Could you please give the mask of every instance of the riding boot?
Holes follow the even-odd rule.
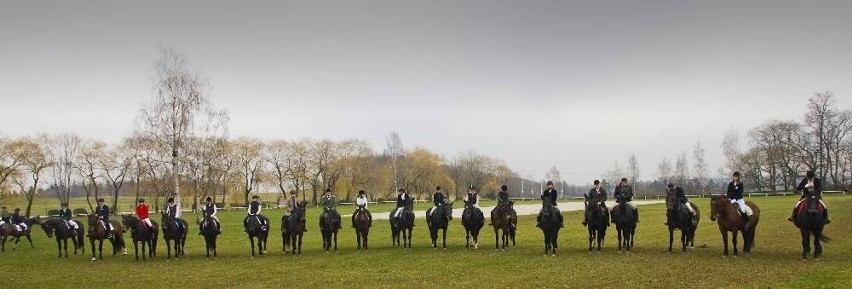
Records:
[[[589,213],[587,211],[584,215],[584,220],[582,221],[582,225],[585,226],[587,226],[589,217]]]
[[[826,225],[831,223],[831,219],[829,217],[828,213],[828,209],[826,208],[824,208],[824,215],[825,223]]]
[[[562,215],[561,212],[557,214],[559,215],[558,216],[560,224],[560,228],[564,228],[564,220]]]
[[[217,230],[217,234],[222,234],[220,222],[219,224],[217,221],[216,226]]]
[[[795,222],[795,217],[797,209],[798,208],[794,208],[790,216],[786,219],[791,222]]]
[[[605,209],[606,221],[607,227],[609,227],[611,222],[610,221],[610,215],[609,211]]]
[[[351,224],[352,228],[355,228],[355,220],[356,214],[353,214],[351,218]]]
[[[247,230],[248,220],[248,216],[245,220],[244,218],[244,232],[247,232],[248,228]]]
[[[671,210],[667,210],[666,215],[666,220],[664,221],[664,225],[668,226],[668,221],[671,217],[672,212]]]
[[[750,219],[748,215],[749,214],[743,213],[742,215],[744,224],[744,228],[747,230],[749,229],[750,225]]]
[[[637,209],[633,209],[633,211],[636,223],[640,222],[639,221],[638,207]]]

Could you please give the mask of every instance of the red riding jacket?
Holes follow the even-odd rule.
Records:
[[[148,207],[146,204],[139,204],[136,208],[136,216],[140,219],[144,219],[149,218]]]

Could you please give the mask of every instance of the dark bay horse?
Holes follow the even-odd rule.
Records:
[[[614,206],[611,211],[611,215],[615,223],[618,236],[618,249],[620,253],[625,251],[630,252],[633,246],[634,235],[637,222],[634,214],[627,204],[621,203]]]
[[[478,246],[478,236],[481,230],[484,226],[484,217],[481,210],[479,208],[472,206],[466,206],[466,207],[462,214],[462,223],[465,229],[466,233],[466,248],[471,247],[471,239],[473,242],[472,247],[477,250]]]
[[[495,250],[504,250],[507,248],[510,237],[510,230],[513,225],[512,222],[512,207],[515,201],[510,201],[504,205],[497,205],[491,212],[491,221],[490,225],[493,227],[495,235]],[[502,240],[502,248],[500,244]]]
[[[694,215],[695,223],[689,217],[689,212],[687,208],[681,204],[673,194],[670,194],[667,198],[667,221],[670,239],[669,246],[669,254],[672,250],[674,231],[676,229],[681,230],[682,251],[685,252],[687,247],[691,247],[694,248],[694,238],[700,216],[700,212],[697,206],[688,201],[688,203],[693,209],[695,213]]]
[[[392,243],[395,247],[402,244],[403,248],[411,249],[411,240],[414,223],[414,213],[412,212],[411,205],[407,205],[400,214],[399,218],[393,218],[397,209],[394,209],[390,214],[389,219],[391,227],[392,237]],[[402,239],[402,243],[400,243],[400,235]]]
[[[604,241],[609,222],[606,217],[606,208],[596,202],[589,202],[586,206],[586,211],[589,212],[589,218],[587,223],[587,227],[589,236],[589,243],[588,252],[592,253],[594,249],[593,244],[596,240],[597,245],[596,249],[599,253],[601,250],[601,243]]]
[[[141,243],[143,261],[146,260],[146,245],[148,249],[147,257],[154,258],[156,255],[156,250],[159,232],[159,226],[155,221],[151,221],[151,226],[150,228],[145,225],[142,220],[135,216],[127,215],[122,217],[122,223],[125,229],[131,230],[131,239],[133,243],[136,257],[136,261],[139,261],[139,244]]]
[[[796,211],[795,224],[800,230],[802,241],[802,260],[806,261],[811,250],[810,243],[810,236],[814,235],[814,252],[813,256],[814,260],[819,260],[823,252],[821,242],[826,242],[831,241],[829,237],[823,235],[823,231],[825,223],[824,207],[820,204],[818,195],[809,195],[799,206]]]
[[[89,232],[88,234],[91,246],[92,258],[92,262],[98,259],[103,260],[102,254],[103,240],[108,239],[113,246],[113,255],[117,254],[119,250],[123,250],[123,254],[127,255],[123,234],[122,225],[118,222],[114,220],[109,220],[113,228],[112,230],[113,238],[108,238],[109,234],[97,215],[93,214],[89,214],[87,217],[89,228]],[[98,258],[96,258],[95,241],[98,241]]]
[[[369,232],[371,225],[371,220],[369,217],[369,212],[366,208],[362,209],[357,209],[354,213],[354,225],[356,233],[356,240],[359,250],[363,247],[366,251],[368,248],[368,238]]]
[[[252,253],[251,257],[255,257],[255,237],[257,240],[257,249],[259,254],[262,255],[267,253],[267,242],[269,227],[268,229],[269,220],[266,216],[258,215],[257,217],[249,216],[248,220],[245,225],[245,230],[248,236]],[[266,225],[260,222],[263,221]]]
[[[333,242],[333,246],[335,253],[337,250],[337,243],[338,231],[341,226],[340,225],[341,220],[339,215],[336,210],[331,210],[323,214],[320,218],[320,227],[324,249],[328,254],[332,246],[332,240]]]
[[[437,248],[438,230],[442,230],[443,234],[443,248],[446,249],[446,234],[449,222],[452,220],[452,202],[450,202],[438,207],[437,207],[436,211],[433,212],[431,207],[427,212],[427,216],[431,213],[427,223],[430,231],[430,235],[431,243],[433,248]]]
[[[544,254],[547,255],[548,253],[555,257],[558,247],[558,234],[563,225],[560,217],[561,213],[557,207],[551,205],[550,201],[544,201],[542,210],[539,214],[538,220],[541,220],[539,226],[543,232],[544,236],[545,249]]]
[[[171,218],[168,214],[164,213],[161,216],[162,225],[161,226],[163,238],[167,246],[167,260],[171,258],[172,247],[171,242],[175,242],[173,248],[175,252],[175,260],[180,256],[185,255],[184,248],[189,228],[188,224],[185,220],[178,218]]]
[[[41,225],[41,220],[39,216],[35,216],[37,217],[25,219],[23,223],[27,226],[26,230],[18,230],[16,226],[10,223],[6,223],[0,224],[0,251],[5,251],[5,245],[9,237],[15,238],[15,244],[12,250],[16,250],[18,242],[19,242],[21,237],[26,237],[30,244],[31,248],[35,248],[30,235],[33,225]]]
[[[760,210],[758,206],[749,200],[745,202],[747,206],[751,208],[753,214],[750,219],[749,227],[747,228],[738,208],[724,195],[712,195],[710,203],[710,221],[717,221],[723,239],[724,247],[724,256],[727,257],[729,253],[728,246],[728,232],[732,232],[733,255],[738,257],[738,250],[737,245],[738,233],[742,233],[744,242],[743,247],[743,252],[749,255],[754,246],[755,233],[760,217]]]
[[[67,240],[71,239],[74,246],[74,255],[77,255],[78,249],[82,249],[82,253],[85,254],[85,248],[83,239],[84,235],[84,228],[82,223],[74,221],[77,225],[79,227],[75,230],[69,227],[63,219],[48,219],[41,226],[48,238],[52,238],[55,234],[59,252],[58,257],[62,258],[63,248],[65,253],[65,257],[68,258]]]
[[[217,239],[219,234],[216,223],[215,219],[211,216],[204,214],[203,219],[198,223],[201,229],[201,233],[205,240],[206,258],[210,258],[211,250],[213,254],[213,257],[217,257],[218,254],[217,249]]]
[[[298,203],[298,206],[292,212],[290,216],[282,216],[282,245],[283,247],[282,252],[286,252],[287,245],[291,246],[292,253],[293,257],[297,255],[301,256],[302,238],[306,229],[306,220],[305,218],[306,202],[302,201]]]

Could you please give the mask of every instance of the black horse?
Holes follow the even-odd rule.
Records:
[[[287,245],[291,246],[292,254],[293,256],[297,255],[301,256],[302,238],[306,229],[306,225],[305,212],[306,202],[303,201],[298,203],[297,208],[294,208],[289,216],[282,216],[282,223],[281,227],[282,233],[282,252],[286,252]]]
[[[437,207],[436,211],[432,211],[431,207],[426,214],[430,216],[427,220],[427,224],[429,228],[430,232],[431,243],[433,248],[437,248],[438,230],[442,230],[443,234],[443,248],[446,249],[446,234],[449,222],[452,218],[452,202]]]
[[[10,236],[15,239],[13,250],[16,250],[18,242],[22,236],[26,237],[30,244],[33,249],[34,245],[31,238],[30,233],[33,225],[41,225],[41,220],[39,216],[35,217],[24,220],[24,224],[28,227],[25,230],[19,231],[16,226],[10,223],[6,223],[0,224],[0,251],[5,251],[5,244]]]
[[[615,223],[618,236],[618,248],[619,252],[630,251],[632,250],[635,230],[637,224],[635,216],[632,211],[626,203],[622,202],[613,207],[611,211],[611,215]]]
[[[363,247],[366,251],[368,248],[368,238],[369,232],[371,225],[371,220],[369,217],[370,212],[365,208],[363,209],[358,209],[353,213],[354,217],[353,225],[356,231],[356,238],[358,249],[359,251]]]
[[[171,253],[172,249],[171,242],[174,242],[175,260],[180,256],[185,255],[184,248],[189,228],[188,227],[188,222],[179,218],[172,218],[167,214],[163,213],[161,218],[162,224],[162,230],[163,238],[167,245],[167,260],[171,258]]]
[[[159,230],[159,226],[155,221],[151,221],[152,225],[150,228],[146,227],[142,220],[135,216],[129,215],[122,217],[122,223],[125,229],[131,230],[131,238],[133,242],[136,256],[136,261],[139,261],[139,244],[141,243],[143,261],[146,260],[146,245],[149,251],[147,255],[151,258],[155,257]]]
[[[320,227],[324,250],[328,253],[332,247],[332,240],[335,253],[337,250],[337,238],[341,220],[340,216],[336,210],[329,210],[323,214],[320,218]]]
[[[217,225],[213,217],[205,214],[203,218],[199,223],[199,225],[201,228],[201,232],[205,240],[206,258],[210,258],[211,251],[213,252],[213,256],[217,258],[217,248],[216,244],[218,235]]]
[[[589,218],[587,223],[587,227],[589,235],[589,243],[588,252],[591,253],[594,249],[593,244],[596,240],[597,245],[596,249],[597,253],[601,251],[601,243],[604,241],[609,222],[606,215],[606,208],[595,202],[589,202],[586,206],[586,210],[588,213]]]
[[[814,252],[813,256],[814,260],[819,260],[823,252],[821,242],[827,242],[831,239],[823,234],[825,223],[824,209],[820,204],[818,196],[813,195],[809,195],[797,209],[795,220],[795,224],[800,230],[802,241],[802,260],[806,261],[811,250],[810,243],[810,236],[814,235]]]
[[[400,214],[399,218],[395,218],[394,216],[398,208],[393,210],[390,214],[389,218],[392,235],[392,244],[395,246],[402,245],[404,248],[411,249],[411,240],[414,223],[414,215],[410,204],[405,206]],[[402,238],[402,244],[400,242],[400,235]]]
[[[466,248],[469,248],[471,246],[470,242],[473,241],[472,245],[476,250],[478,247],[478,236],[481,230],[484,226],[484,217],[482,211],[478,208],[467,204],[462,214],[462,222],[466,232]]]
[[[72,221],[78,226],[76,230],[68,226],[64,220],[60,219],[48,219],[41,226],[48,238],[52,238],[55,234],[59,252],[58,257],[62,259],[62,252],[65,251],[65,258],[68,258],[67,240],[71,239],[74,246],[74,255],[77,255],[78,249],[81,249],[83,254],[85,253],[84,238],[84,228],[81,222]]]
[[[496,206],[491,212],[491,221],[490,225],[493,227],[495,235],[495,250],[504,250],[507,248],[512,231],[514,226],[513,219],[516,215],[513,208],[514,201],[510,201],[505,204]],[[502,242],[502,248],[501,245],[501,240]],[[502,233],[502,236],[499,234]]]
[[[688,201],[687,204],[692,207],[695,213],[692,219],[689,216],[689,212],[687,207],[676,199],[672,194],[667,199],[667,221],[670,239],[668,252],[671,253],[674,239],[674,230],[677,229],[681,231],[682,251],[685,252],[687,247],[694,248],[694,238],[700,216],[699,208]]]
[[[558,234],[563,225],[561,214],[558,208],[554,206],[548,201],[543,201],[543,208],[538,217],[539,222],[539,226],[543,232],[544,236],[545,249],[544,252],[545,255],[550,254],[555,257],[558,247]]]
[[[257,216],[249,216],[247,221],[245,223],[245,232],[247,233],[253,257],[255,256],[255,237],[257,240],[257,250],[260,255],[267,254],[267,243],[269,227],[269,219],[265,216],[259,215]]]

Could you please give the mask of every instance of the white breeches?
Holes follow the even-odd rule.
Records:
[[[753,214],[751,208],[746,205],[744,199],[737,199],[735,200],[730,200],[732,204],[737,204],[740,211],[740,212],[750,216]]]

